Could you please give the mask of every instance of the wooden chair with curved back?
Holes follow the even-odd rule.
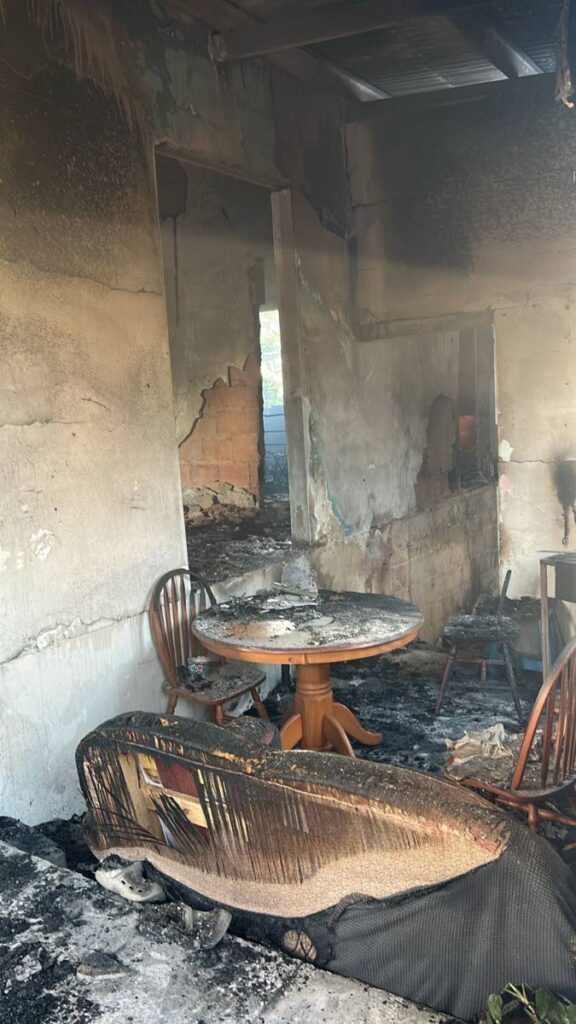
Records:
[[[182,568],[168,571],[157,581],[152,594],[149,613],[152,637],[166,677],[164,689],[168,694],[167,714],[173,714],[180,697],[209,709],[215,723],[222,724],[227,718],[225,706],[245,694],[249,693],[261,718],[269,718],[257,688],[265,681],[265,673],[258,666],[217,659],[208,668],[202,679],[195,683],[189,678],[187,660],[207,653],[192,632],[192,622],[198,613],[218,603],[209,582],[201,574]]]
[[[462,784],[481,791],[494,800],[514,810],[521,810],[527,813],[530,827],[535,832],[542,819],[576,827],[576,815],[570,818],[556,807],[553,802],[561,796],[568,797],[572,809],[576,811],[575,803],[570,791],[576,783],[576,637],[567,644],[550,670],[537,696],[525,731],[509,786],[492,785],[487,780],[469,777],[457,780]]]

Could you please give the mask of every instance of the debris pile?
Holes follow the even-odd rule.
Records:
[[[291,554],[290,512],[288,502],[272,502],[264,505],[260,512],[247,518],[241,518],[202,525],[187,523],[187,540],[190,568],[202,573],[210,582],[214,583],[240,576],[272,562],[282,562]]]

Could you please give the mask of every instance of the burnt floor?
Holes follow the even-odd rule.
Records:
[[[396,651],[382,657],[334,665],[331,672],[332,685],[337,700],[348,705],[367,729],[383,732],[383,744],[370,748],[353,742],[356,756],[369,760],[393,764],[415,770],[443,774],[447,754],[446,739],[457,739],[470,732],[502,723],[509,734],[524,731],[516,716],[513,703],[499,667],[491,668],[487,688],[479,689],[477,666],[457,667],[440,715],[436,716],[434,710],[446,654],[419,641],[408,649]],[[563,847],[576,842],[576,831],[544,823],[540,830],[576,872],[576,849],[566,852]],[[284,682],[279,685],[266,701],[270,716],[279,725],[292,700],[295,684]],[[516,672],[522,705],[527,719],[541,684],[541,675],[530,672]]]
[[[186,528],[189,563],[191,570],[200,572],[212,583],[233,579],[273,562],[283,562],[291,552],[290,508],[288,500],[267,500],[257,515],[235,521],[223,521],[199,525],[187,523]]]
[[[443,1024],[448,1018],[353,980],[328,974],[270,948],[254,945],[229,933],[215,949],[198,949],[193,937],[185,932],[175,904],[133,905],[103,890],[94,882],[0,841],[0,1024],[182,1024],[307,1024],[311,1020],[336,1024],[366,1024],[367,1020],[390,1024]]]
[[[373,659],[344,663],[332,666],[331,677],[336,698],[351,708],[365,727],[384,734],[384,742],[375,748],[354,744],[357,756],[419,770],[442,772],[447,751],[445,740],[461,737],[466,731],[477,730],[502,722],[509,733],[521,731],[510,695],[497,666],[492,670],[494,675],[486,689],[463,689],[477,684],[478,670],[463,667],[457,670],[440,714],[435,717],[434,708],[446,656],[436,649],[417,643],[407,650],[395,652]],[[290,701],[295,685],[283,683],[268,699],[269,713],[278,723]],[[540,685],[540,678],[534,673],[519,674],[519,689],[527,715]]]

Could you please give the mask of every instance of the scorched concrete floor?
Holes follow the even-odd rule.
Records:
[[[192,940],[173,924],[162,906],[136,908],[102,890],[96,883],[0,842],[0,1021],[4,1024],[162,1024],[219,1024],[223,1022],[266,1024],[436,1024],[445,1018],[376,989],[322,972],[268,949],[228,936],[213,950],[194,951]],[[95,954],[107,954],[103,977],[84,977],[94,970]]]
[[[265,1024],[437,1024],[442,1017],[375,989],[315,969],[273,951],[228,935],[214,950],[195,951],[193,940],[178,928],[168,907],[137,908],[103,891],[88,877],[60,867],[49,863],[0,842],[0,1024],[142,1024],[218,1024],[222,1022]],[[454,687],[440,716],[434,718],[434,702],[445,656],[425,647],[414,646],[379,659],[334,666],[333,683],[337,697],[350,706],[368,728],[384,731],[382,746],[356,749],[357,755],[433,772],[441,771],[446,755],[445,739],[502,721],[509,731],[520,729],[506,689],[470,693]],[[90,870],[78,823],[45,825],[44,835],[64,844],[68,865]],[[284,684],[267,701],[271,715],[279,721],[293,694],[294,683]],[[87,978],[95,953],[111,954],[111,978]],[[528,712],[540,681],[529,676],[522,680],[522,694]],[[9,822],[0,835],[16,836]]]
[[[424,771],[442,772],[447,752],[445,738],[459,738],[467,731],[482,729],[502,721],[508,732],[517,732],[521,730],[508,689],[501,681],[499,668],[494,668],[495,678],[488,689],[465,690],[462,686],[475,686],[478,675],[477,669],[458,668],[440,714],[435,716],[434,709],[446,654],[418,642],[409,648],[376,658],[332,665],[331,677],[335,698],[350,707],[366,728],[384,733],[383,743],[375,747],[363,747],[353,742],[356,756]],[[289,705],[295,687],[293,681],[290,686],[282,683],[266,701],[271,717],[280,722]],[[518,679],[521,699],[526,715],[528,715],[541,681],[534,673],[526,673]]]

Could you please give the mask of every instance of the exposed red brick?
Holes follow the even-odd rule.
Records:
[[[236,487],[242,488],[249,491],[254,494],[257,494],[251,483],[250,463],[244,462],[235,462],[229,461],[220,464],[219,469],[221,483],[229,483]]]
[[[227,484],[247,490],[258,500],[259,494],[259,467],[260,461],[259,442],[260,420],[260,365],[258,355],[252,355],[242,369],[231,365],[228,371],[228,383],[221,378],[203,392],[203,405],[201,414],[188,437],[182,442],[179,449],[183,490],[208,487],[218,492]]]

